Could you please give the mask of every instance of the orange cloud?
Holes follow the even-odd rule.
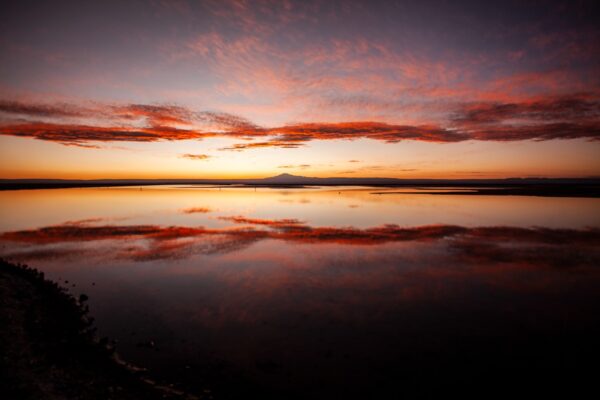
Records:
[[[474,140],[489,141],[499,141],[542,140],[587,138],[593,140],[600,140],[600,122],[582,123],[573,123],[564,122],[550,124],[515,126],[516,125],[496,126],[471,132],[471,137]]]
[[[435,142],[452,142],[464,140],[467,138],[461,133],[431,125],[414,126],[406,125],[396,125],[374,122],[348,122],[344,123],[313,123],[292,125],[271,129],[270,132],[278,135],[284,141],[298,141],[344,139],[366,138],[390,142],[398,142],[404,140],[415,140]]]
[[[210,158],[211,158],[211,156],[203,154],[190,154],[189,153],[181,155],[182,158],[185,158],[193,160],[206,160]]]
[[[540,97],[519,102],[486,102],[467,104],[460,115],[456,117],[456,122],[477,124],[499,122],[509,119],[522,119],[542,121],[587,120],[600,118],[600,95],[593,93],[578,93],[569,95]]]
[[[210,208],[204,207],[194,207],[192,208],[188,208],[181,211],[186,214],[203,213],[210,213],[212,210]]]
[[[140,128],[114,127],[104,127],[80,125],[66,125],[43,123],[29,123],[27,124],[9,125],[0,127],[0,134],[21,137],[28,137],[46,141],[50,141],[68,145],[81,145],[91,142],[110,142],[119,141],[142,142],[152,142],[162,140],[175,140],[198,139],[209,135],[196,131],[166,127]]]
[[[312,166],[309,164],[301,164],[297,165],[281,165],[276,168],[285,169],[304,169],[309,168]]]
[[[220,149],[237,151],[267,147],[297,148],[311,141],[369,139],[391,143],[410,140],[440,143],[449,143],[470,140],[494,141],[541,140],[586,138],[597,140],[600,136],[600,96],[595,93],[581,93],[569,95],[539,98],[517,102],[484,102],[456,105],[455,110],[445,124],[394,124],[372,121],[301,123],[270,128],[260,127],[241,117],[225,113],[205,112],[196,112],[180,106],[131,104],[122,106],[100,105],[90,108],[64,104],[54,105],[31,104],[6,101],[0,103],[0,111],[10,117],[0,124],[0,134],[23,137],[85,147],[97,147],[94,143],[118,141],[146,142],[199,139],[210,137],[236,138],[248,140],[263,139],[236,144]],[[205,155],[187,154],[183,157],[194,159],[207,159]],[[40,118],[48,121],[29,121],[28,118]]]
[[[2,100],[0,103],[0,113],[19,115],[42,117],[82,117],[95,115],[94,110],[87,108],[70,104],[38,104],[26,103],[10,100]]]
[[[276,147],[283,148],[297,148],[303,145],[302,143],[296,143],[278,140],[270,140],[272,141],[262,142],[239,143],[228,147],[221,148],[220,150],[242,151],[244,150],[260,148]]]

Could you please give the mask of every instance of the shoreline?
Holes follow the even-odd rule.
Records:
[[[526,183],[503,182],[503,183],[442,182],[382,184],[376,183],[250,183],[229,182],[207,183],[179,182],[96,182],[59,183],[55,182],[39,183],[0,183],[0,191],[93,188],[134,187],[148,187],[170,185],[185,185],[185,189],[206,188],[287,189],[311,189],[317,187],[358,187],[378,189],[412,189],[421,187],[436,188],[453,188],[457,190],[440,192],[436,191],[411,192],[395,191],[371,192],[375,195],[412,194],[483,196],[525,196],[548,197],[600,198],[600,184],[592,183]]]
[[[120,359],[113,345],[107,338],[97,339],[92,319],[88,316],[87,295],[82,295],[77,300],[57,284],[46,279],[43,273],[23,265],[10,263],[0,258],[0,327],[0,351],[3,355],[0,362],[0,388],[5,398],[32,399],[112,399],[116,400],[155,399],[182,399],[186,400],[211,399],[210,391],[205,391],[205,395],[200,397],[183,392],[168,384],[160,384],[151,379],[143,368],[136,367]]]

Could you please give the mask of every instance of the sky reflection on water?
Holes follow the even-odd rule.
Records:
[[[221,189],[161,187],[17,191],[0,193],[0,255],[39,268],[77,294],[86,292],[100,333],[119,340],[118,348],[125,358],[185,381],[192,370],[196,379],[216,364],[271,393],[299,393],[305,396],[385,386],[400,379],[410,386],[416,370],[443,377],[450,370],[487,371],[503,365],[563,368],[597,331],[600,294],[600,203],[598,199],[470,196],[374,195],[370,189],[322,188],[291,190],[261,189]],[[152,349],[139,345],[150,341],[157,345]]]

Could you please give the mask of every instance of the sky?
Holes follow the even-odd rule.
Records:
[[[310,176],[429,178],[575,177],[600,176],[600,4],[596,1],[272,1],[268,0],[162,1],[120,1],[36,1],[2,2],[0,12],[0,178],[255,178],[287,173]]]

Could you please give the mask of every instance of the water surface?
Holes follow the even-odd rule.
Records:
[[[554,377],[588,379],[579,366],[599,355],[595,341],[600,312],[600,199],[510,196],[430,195],[414,193],[379,195],[380,189],[350,187],[293,189],[180,187],[100,188],[8,191],[0,193],[0,256],[44,270],[48,278],[61,282],[74,294],[86,293],[100,335],[118,340],[117,348],[125,359],[148,367],[158,375],[194,389],[210,388],[225,399],[254,390],[268,397],[330,398],[339,394],[350,397],[372,393],[429,393],[453,387],[469,387],[478,380],[493,385],[504,379],[552,388]]]

